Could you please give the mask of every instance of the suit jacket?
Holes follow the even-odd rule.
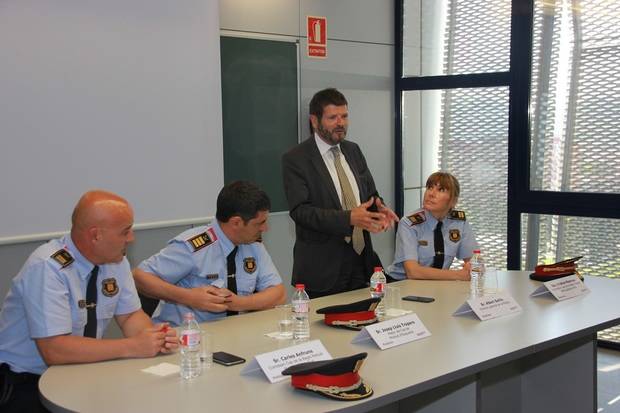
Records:
[[[345,248],[353,248],[344,241],[344,237],[352,234],[353,228],[350,224],[350,211],[343,211],[335,186],[316,144],[313,136],[285,153],[282,159],[284,187],[288,202],[290,215],[296,225],[296,240],[294,248],[294,258],[292,284],[301,283],[305,284],[307,289],[314,292],[327,292],[333,287],[340,273],[341,258],[345,252]],[[367,166],[366,161],[358,145],[352,142],[345,140],[340,143],[340,147],[356,179],[360,194],[360,202],[365,202],[372,196],[379,196],[372,176]],[[373,250],[370,234],[364,230],[365,249],[363,253],[367,277],[370,278],[374,266],[381,265],[379,258]]]

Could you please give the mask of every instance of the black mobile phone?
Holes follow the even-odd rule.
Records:
[[[403,300],[410,301],[426,303],[430,303],[435,301],[435,299],[431,297],[409,295],[402,298]]]
[[[218,351],[213,353],[213,361],[221,365],[230,366],[243,363],[247,360],[238,356],[222,351]]]

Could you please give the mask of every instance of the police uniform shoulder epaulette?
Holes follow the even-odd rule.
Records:
[[[68,266],[74,262],[74,259],[68,251],[64,249],[60,249],[52,254],[50,257],[52,259],[62,266],[60,268],[64,268]]]
[[[187,241],[193,249],[193,252],[196,252],[206,247],[214,242],[209,233],[206,231],[187,239]]]
[[[407,218],[411,221],[411,225],[417,225],[423,223],[426,219],[424,211],[420,211],[408,216]]]
[[[460,210],[452,210],[449,215],[449,218],[454,220],[458,220],[465,221],[466,219],[465,212]]]

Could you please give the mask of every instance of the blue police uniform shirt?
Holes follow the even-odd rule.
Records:
[[[59,239],[53,240],[35,249],[13,281],[0,313],[0,362],[8,363],[14,372],[27,372],[41,375],[47,368],[35,344],[35,339],[63,335],[83,336],[84,328],[87,321],[87,308],[80,308],[79,302],[86,299],[86,291],[89,277],[94,265],[82,256],[72,241],[69,234]],[[97,281],[97,338],[101,338],[106,327],[113,316],[133,313],[141,308],[128,261],[124,258],[120,263],[100,265]],[[51,256],[60,250],[66,250],[74,260],[65,266]],[[63,263],[67,256],[58,259]]]
[[[432,265],[435,254],[434,241],[434,230],[438,221],[428,210],[420,209],[405,217],[399,223],[397,232],[394,263],[388,268],[389,275],[398,280],[407,279],[403,263],[408,260],[417,261],[421,266],[428,267]],[[449,269],[455,257],[461,259],[470,258],[477,247],[477,243],[470,225],[465,219],[464,213],[459,211],[454,215],[462,214],[462,219],[457,219],[449,214],[443,219],[442,231],[444,242],[444,257],[443,269]]]
[[[227,238],[216,220],[211,225],[198,227],[185,231],[173,239],[158,253],[142,262],[139,266],[141,270],[154,274],[166,282],[185,288],[193,288],[211,285],[220,288],[228,288],[227,277],[227,256],[234,248],[234,244]],[[242,296],[251,294],[282,283],[281,278],[263,244],[259,242],[239,245],[235,258],[237,294]],[[180,325],[183,321],[183,313],[192,312],[199,323],[226,317],[226,312],[217,313],[197,310],[182,304],[163,302],[160,314],[153,319],[158,322],[168,322],[174,325]]]

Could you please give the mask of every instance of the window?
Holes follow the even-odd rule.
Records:
[[[465,211],[487,260],[493,267],[506,268],[506,249],[507,215],[505,199],[507,195],[508,87],[496,88],[473,88],[423,91],[407,91],[403,93],[403,176],[405,199],[404,212],[408,214],[421,206],[425,182],[428,175],[439,169],[450,171],[460,180],[461,194],[457,207]]]
[[[461,1],[439,0],[405,0],[403,15],[403,66],[402,71],[404,76],[428,76],[509,71],[509,64],[511,2],[507,0],[479,0]]]
[[[402,31],[396,59],[397,92],[400,98],[396,127],[396,153],[397,210],[407,212],[420,206],[425,177],[436,169],[446,169],[458,177],[463,188],[459,207],[465,210],[489,261],[499,268],[533,268],[537,263],[555,261],[575,255],[588,255],[581,261],[593,274],[616,277],[619,270],[615,264],[620,253],[619,244],[613,242],[619,229],[620,207],[620,152],[616,148],[620,140],[620,27],[617,22],[620,0],[603,1],[595,0],[400,0],[396,21]]]
[[[507,268],[507,214],[505,201],[507,193],[508,126],[509,87],[486,87],[482,84],[477,87],[444,88],[440,85],[429,90],[410,90],[402,92],[402,151],[403,213],[408,213],[420,207],[425,181],[428,175],[439,169],[449,171],[460,180],[461,194],[457,208],[465,211],[488,262],[495,267]],[[405,0],[404,4],[402,73],[404,77],[417,76],[444,76],[501,72],[509,70],[511,17],[509,0],[484,0],[462,1],[436,0]]]
[[[531,104],[532,113],[531,132],[531,160],[530,187],[535,190],[556,191],[620,193],[620,151],[616,150],[620,135],[620,28],[616,11],[620,5],[620,1],[605,2],[589,0],[576,1],[560,0],[553,2],[536,0],[534,12],[534,33]]]
[[[600,218],[530,214],[522,214],[522,268],[532,269],[539,263],[547,264],[578,256],[584,256],[577,264],[581,275],[604,276],[614,278],[620,278],[620,237],[616,236],[620,231],[620,220]]]
[[[550,2],[537,0],[534,9],[534,28],[531,101],[532,117],[530,136],[531,141],[530,188],[536,190],[570,192],[591,192],[620,193],[620,153],[615,149],[620,139],[620,30],[617,24],[617,14],[610,11],[611,2],[561,0]],[[524,216],[522,228],[525,246],[522,264],[529,269],[538,262],[553,262],[572,256],[583,255],[580,265],[584,274],[614,277],[620,277],[620,241],[616,241],[620,223],[617,219],[610,219],[533,214]]]
[[[449,169],[458,176],[463,188],[459,206],[465,209],[490,262],[501,269],[505,261],[509,269],[532,268],[538,263],[548,263],[583,254],[579,265],[583,274],[620,278],[620,152],[617,148],[620,141],[620,27],[617,23],[620,0],[397,0],[395,21],[401,32],[396,38],[396,92],[398,97],[396,125],[396,151],[397,209],[419,207],[424,176],[437,168]]]

